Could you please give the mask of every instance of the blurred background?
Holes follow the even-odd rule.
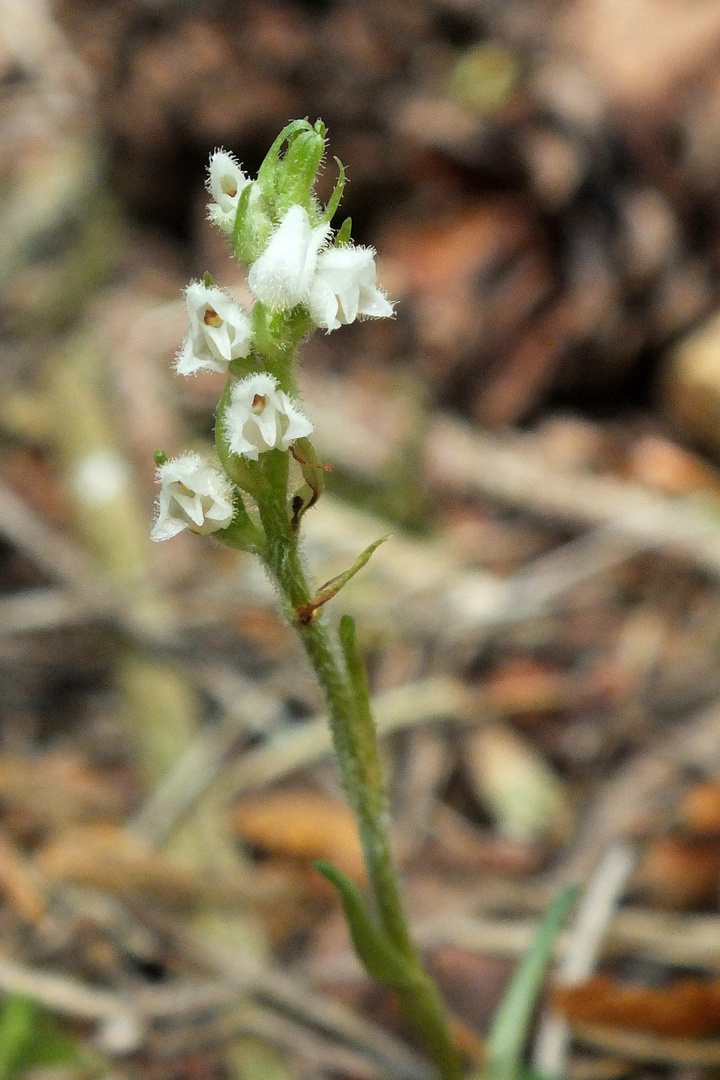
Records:
[[[319,116],[329,127],[329,156],[318,194],[329,197],[340,157],[350,176],[343,204],[357,242],[377,248],[379,281],[397,305],[396,318],[317,335],[303,347],[301,390],[323,460],[334,464],[326,496],[304,520],[306,553],[318,581],[328,580],[382,533],[394,535],[328,610],[356,614],[383,737],[395,843],[417,932],[446,998],[468,1067],[480,1066],[487,1023],[543,909],[568,881],[588,889],[597,925],[570,928],[575,967],[559,974],[528,1052],[547,1079],[694,1078],[720,1069],[720,2],[698,0],[0,0],[0,992],[0,1077],[292,1080],[309,1077],[428,1079],[427,1068],[386,993],[370,985],[352,956],[338,905],[311,863],[327,857],[362,882],[358,840],[330,757],[320,698],[262,572],[249,558],[187,533],[162,546],[149,543],[155,496],[153,452],[209,447],[222,376],[175,377],[171,364],[187,329],[181,289],[206,271],[242,299],[244,275],[206,219],[205,167],[213,148],[232,150],[251,175],[288,119]]]

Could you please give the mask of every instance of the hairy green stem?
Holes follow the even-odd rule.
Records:
[[[461,1080],[462,1071],[441,1000],[435,986],[423,968],[422,961],[411,936],[402,901],[388,835],[386,807],[374,721],[371,714],[365,672],[347,623],[342,634],[346,670],[341,667],[336,648],[320,612],[306,622],[297,618],[296,611],[309,604],[312,598],[285,503],[281,461],[267,454],[265,470],[270,489],[259,501],[259,511],[267,539],[265,562],[282,595],[287,616],[297,632],[324,693],[328,709],[333,742],[348,800],[357,817],[368,877],[381,925],[394,949],[403,957],[412,973],[412,978],[395,987],[406,1017],[423,1040],[443,1080]]]

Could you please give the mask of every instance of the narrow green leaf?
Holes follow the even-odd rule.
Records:
[[[487,1064],[481,1074],[482,1080],[518,1080],[522,1072],[522,1055],[532,1017],[552,955],[554,944],[577,894],[577,890],[571,886],[557,898],[541,922],[532,945],[515,971],[494,1019],[487,1040]]]
[[[338,166],[339,172],[339,176],[330,199],[327,204],[319,223],[327,223],[331,222],[339,206],[346,181],[346,171],[341,161],[336,156],[334,159]]]
[[[10,1080],[16,1071],[27,1049],[32,1045],[34,1024],[36,1017],[36,1008],[32,1001],[19,995],[11,994],[5,998],[0,1016],[0,1080]]]
[[[273,191],[275,187],[276,173],[281,148],[285,142],[300,132],[314,130],[307,119],[292,121],[285,126],[276,138],[267,153],[258,171],[257,181],[265,193]]]
[[[319,873],[335,886],[340,895],[354,950],[369,975],[378,981],[392,987],[403,987],[416,981],[409,966],[402,956],[395,950],[384,933],[378,926],[369,912],[362,892],[348,877],[331,864],[319,859],[314,864]]]
[[[374,552],[381,544],[391,538],[387,535],[378,539],[368,546],[357,558],[350,568],[331,579],[320,587],[314,599],[296,610],[297,617],[301,623],[307,623],[312,619],[316,611],[335,596],[345,584],[355,576],[367,563]]]

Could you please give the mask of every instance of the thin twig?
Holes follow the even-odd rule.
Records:
[[[537,453],[536,448],[519,437],[501,439],[446,416],[438,416],[433,423],[426,441],[426,463],[431,482],[445,490],[472,492],[495,498],[540,516],[571,523],[578,527],[610,527],[619,535],[647,549],[674,547],[693,563],[718,575],[720,571],[720,528],[714,515],[704,511],[694,502],[681,502],[656,495],[645,488],[610,476],[599,476],[558,469]]]
[[[201,1023],[152,1034],[149,1040],[149,1050],[155,1057],[175,1057],[204,1045],[225,1045],[244,1035],[254,1036],[301,1063],[304,1072],[309,1075],[344,1075],[356,1077],[360,1080],[385,1080],[388,1074],[386,1062],[376,1062],[366,1055],[333,1042],[291,1019],[261,1005],[245,1003]]]
[[[697,1039],[666,1038],[654,1035],[585,1023],[572,1024],[572,1034],[579,1041],[587,1046],[641,1063],[706,1068],[717,1068],[720,1064],[720,1039]]]
[[[109,1022],[123,1026],[128,1032],[128,1049],[140,1044],[143,1026],[139,1012],[130,999],[112,992],[89,986],[72,977],[36,970],[17,962],[0,958],[0,987],[4,991],[23,995],[50,1009],[81,1019]]]
[[[301,981],[233,953],[202,939],[175,923],[172,927],[166,926],[166,932],[174,937],[177,947],[201,967],[222,977],[239,990],[324,1032],[331,1037],[381,1062],[388,1073],[406,1080],[432,1080],[433,1070],[412,1051],[393,1037],[333,999],[324,995]]]
[[[192,673],[200,684],[224,709],[219,723],[196,739],[145,801],[129,826],[130,831],[149,847],[159,848],[215,781],[238,747],[239,741],[245,734],[275,728],[284,718],[284,708],[281,701],[222,664],[193,666]]]

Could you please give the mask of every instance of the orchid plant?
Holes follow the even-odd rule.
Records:
[[[334,233],[331,225],[342,196],[346,173],[338,160],[339,177],[327,206],[320,205],[313,188],[325,155],[326,130],[322,122],[291,122],[274,142],[253,181],[230,153],[220,149],[211,156],[208,180],[210,220],[229,237],[235,257],[246,266],[254,302],[248,311],[209,278],[188,285],[185,296],[190,328],[176,361],[176,372],[187,377],[203,370],[227,373],[228,380],[217,409],[215,429],[216,463],[192,453],[168,460],[161,451],[157,456],[160,493],[152,538],[160,542],[184,530],[212,534],[227,546],[256,553],[277,586],[287,618],[298,634],[327,701],[334,747],[347,797],[358,819],[371,900],[337,868],[323,863],[317,867],[339,890],[355,950],[369,974],[392,988],[444,1080],[459,1080],[463,1073],[443,1005],[410,934],[392,858],[376,734],[366,676],[351,617],[342,617],[337,635],[326,623],[322,608],[367,561],[382,539],[361,553],[351,568],[316,591],[311,587],[298,544],[303,516],[321,497],[327,465],[320,463],[311,440],[314,427],[299,405],[295,373],[298,345],[317,328],[331,332],[360,318],[390,318],[394,307],[377,283],[374,250],[351,243],[349,218]]]

